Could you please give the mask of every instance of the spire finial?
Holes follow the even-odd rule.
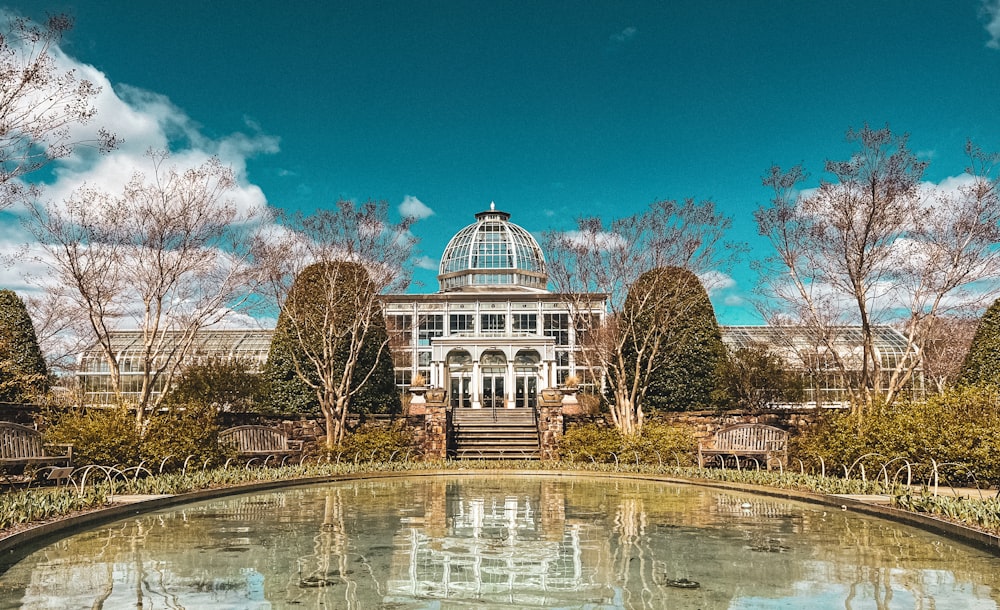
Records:
[[[491,211],[495,211],[495,202],[491,201],[490,208]]]

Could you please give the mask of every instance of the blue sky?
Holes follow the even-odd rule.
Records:
[[[433,1],[337,2],[150,1],[0,2],[8,11],[36,18],[62,10],[75,16],[76,26],[61,46],[69,58],[107,79],[108,95],[95,122],[127,137],[122,158],[166,141],[174,150],[218,154],[239,171],[245,193],[278,208],[309,210],[332,204],[337,198],[386,199],[394,208],[418,200],[429,215],[415,226],[424,265],[434,268],[448,239],[493,201],[531,232],[569,228],[577,215],[611,217],[638,212],[656,199],[709,198],[734,219],[733,239],[750,241],[752,258],[770,254],[756,235],[751,212],[770,196],[759,180],[768,166],[803,164],[817,180],[825,159],[849,156],[844,131],[867,123],[911,134],[910,146],[931,163],[925,178],[936,183],[964,171],[964,143],[969,138],[987,150],[1000,150],[1000,0],[880,1],[516,2]],[[747,300],[756,280],[746,263],[731,272],[732,282],[711,294],[722,324],[761,322]],[[62,181],[109,169],[106,163],[84,168],[79,163],[55,174]],[[417,270],[418,292],[436,291],[435,269]],[[22,289],[18,267],[0,273],[0,285]],[[0,242],[12,248],[19,233],[8,223]]]

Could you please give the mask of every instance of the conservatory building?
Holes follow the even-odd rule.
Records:
[[[439,292],[425,295],[389,295],[382,298],[393,351],[397,386],[408,387],[418,373],[428,385],[445,389],[452,408],[514,408],[535,407],[539,390],[560,384],[572,373],[586,386],[599,382],[599,374],[586,369],[579,360],[574,320],[582,315],[604,317],[605,295],[593,294],[586,309],[571,314],[565,296],[548,292],[544,255],[536,240],[524,229],[510,221],[510,214],[491,207],[475,215],[475,222],[459,230],[446,246],[439,265]]]
[[[406,391],[420,375],[425,385],[444,389],[451,408],[523,409],[535,407],[541,390],[561,385],[572,374],[584,389],[601,387],[601,371],[586,368],[578,328],[595,328],[607,314],[606,294],[568,295],[549,292],[545,258],[536,240],[524,229],[510,221],[510,215],[491,206],[451,238],[440,259],[437,293],[382,295],[382,300],[393,358],[396,386]],[[834,364],[836,360],[861,368],[862,340],[858,327],[838,327],[835,340],[821,342],[805,329],[792,326],[722,326],[722,338],[730,349],[764,345],[803,379],[803,406],[828,407],[845,405],[855,376],[851,370],[846,375]],[[188,355],[188,363],[211,358],[239,358],[259,372],[266,362],[272,329],[217,330],[200,330]],[[85,401],[94,405],[114,402],[106,361],[98,350],[81,353],[79,375]],[[126,398],[138,395],[141,384],[142,332],[118,331],[112,343],[118,356]],[[884,326],[875,328],[874,347],[884,370],[891,370],[907,353],[907,341],[896,329]],[[923,378],[918,367],[907,390],[918,396],[923,395]],[[183,341],[185,336],[167,333],[162,353],[173,354],[172,343]]]

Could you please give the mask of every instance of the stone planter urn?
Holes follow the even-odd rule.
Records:
[[[560,386],[559,389],[562,395],[561,403],[564,405],[573,404],[578,404],[577,396],[578,386]]]
[[[409,390],[411,394],[410,404],[426,404],[425,394],[431,389],[426,386],[411,386]]]
[[[562,409],[564,414],[578,414],[582,412],[579,402],[577,398],[577,393],[579,389],[577,385],[563,385],[558,388],[562,396],[561,401]]]
[[[445,388],[436,387],[434,388],[428,388],[426,395],[426,402],[439,405],[445,405],[446,393]]]
[[[422,415],[426,412],[425,408],[426,402],[425,394],[432,388],[424,385],[412,386],[408,389],[411,395],[409,405],[409,415]]]

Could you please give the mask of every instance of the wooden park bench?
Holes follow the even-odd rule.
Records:
[[[0,474],[6,482],[11,483],[11,476],[26,474],[30,472],[47,471],[46,480],[53,480],[59,483],[68,478],[72,471],[72,445],[66,444],[53,445],[43,443],[41,434],[34,429],[11,422],[0,422]]]
[[[285,458],[300,455],[304,449],[302,441],[290,440],[284,431],[277,429],[259,425],[244,425],[223,430],[219,435],[220,444],[234,449],[239,457],[247,459],[261,458],[266,462],[270,459]]]
[[[788,432],[777,427],[761,424],[736,424],[719,429],[712,438],[699,442],[698,465],[703,468],[708,460],[716,459],[724,466],[727,459],[731,458],[739,469],[742,459],[759,459],[758,464],[763,463],[768,470],[776,461],[784,468],[787,464]]]

